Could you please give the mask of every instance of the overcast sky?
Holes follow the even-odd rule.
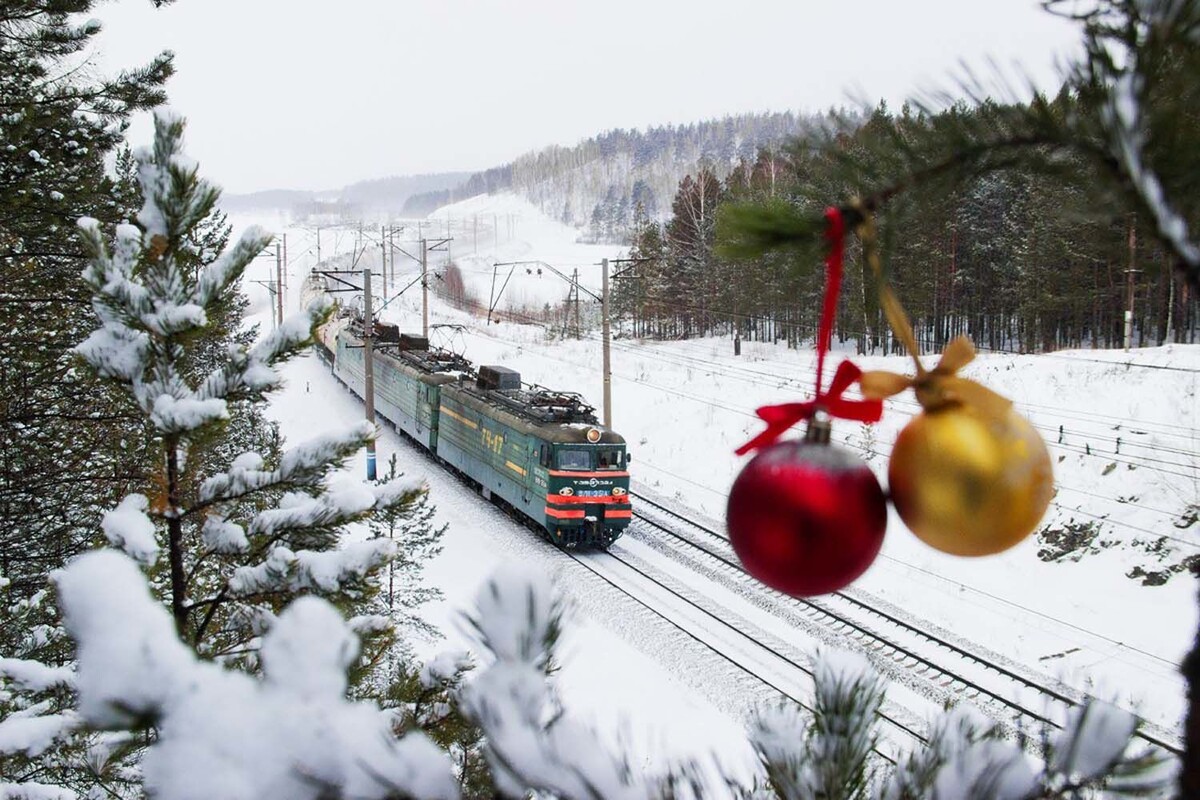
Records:
[[[182,0],[156,11],[148,0],[115,0],[99,9],[105,27],[96,61],[103,70],[135,66],[164,48],[176,52],[177,74],[169,84],[170,104],[189,119],[188,152],[202,163],[203,174],[235,193],[275,188],[329,189],[371,177],[491,168],[550,144],[570,145],[605,130],[683,123],[749,111],[817,111],[861,97],[897,105],[917,90],[947,84],[962,61],[986,71],[989,57],[1050,90],[1058,84],[1056,64],[1074,51],[1078,36],[1071,26],[1040,10],[1034,0],[860,0],[854,3],[801,0],[359,0]],[[147,141],[150,127],[143,120],[132,131],[137,144]]]

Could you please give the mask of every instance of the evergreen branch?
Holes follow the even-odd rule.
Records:
[[[261,471],[261,458],[254,454],[245,454],[235,461],[229,471],[212,476],[201,484],[196,503],[182,511],[184,517],[191,516],[214,505],[239,500],[269,489],[302,488],[316,483],[372,440],[376,434],[375,426],[363,421],[337,434],[327,434],[304,443],[284,453],[276,470]]]
[[[226,582],[217,595],[210,600],[192,603],[188,609],[190,611],[208,604],[208,610],[192,637],[193,643],[197,644],[204,641],[204,636],[218,609],[228,595],[230,588],[230,583]]]
[[[290,317],[252,349],[242,348],[231,353],[225,363],[211,373],[203,382],[196,393],[199,398],[250,399],[278,387],[282,379],[272,367],[296,355],[315,339],[315,331],[332,315],[333,307],[328,300],[316,301],[301,314]]]

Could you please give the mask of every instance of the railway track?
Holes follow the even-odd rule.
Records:
[[[575,562],[690,639],[780,695],[811,711],[814,686],[811,653],[801,652],[794,644],[782,641],[754,628],[735,613],[717,603],[707,602],[693,590],[644,560],[615,546],[607,551],[566,551]],[[924,721],[906,705],[886,701],[880,712],[880,736],[875,751],[879,757],[893,764],[906,753],[928,742]]]
[[[941,701],[970,701],[1012,731],[1059,728],[1066,711],[1087,699],[1081,692],[1047,678],[1030,674],[1000,656],[955,640],[948,634],[917,625],[880,606],[846,591],[811,599],[794,598],[764,587],[744,572],[725,536],[685,513],[635,490],[635,522],[625,534],[663,553],[685,560],[690,566],[768,613],[817,634],[825,642],[857,650],[867,656],[886,679]],[[1144,742],[1179,756],[1183,752],[1179,737],[1157,726],[1144,725],[1137,735]]]
[[[807,601],[767,589],[745,573],[724,535],[639,491],[634,491],[634,522],[610,552],[568,553],[583,567],[738,668],[806,708],[812,693],[812,670],[804,654],[796,651],[779,633],[780,623],[808,633],[811,645],[826,644],[863,652],[890,683],[889,695],[894,697],[898,686],[909,689],[905,702],[886,705],[880,717],[887,730],[878,753],[889,762],[926,740],[924,724],[945,701],[967,700],[992,712],[991,717],[1014,733],[1047,726],[1058,728],[1063,711],[1085,700],[1082,694],[1066,686],[1020,673],[1020,666],[961,644],[844,591]],[[655,577],[648,570],[662,571],[661,559],[652,566],[625,550],[626,539],[658,551],[693,576],[697,572],[742,601],[740,611],[698,596],[694,586],[665,574]],[[1144,742],[1181,756],[1180,738],[1156,726],[1144,726],[1137,734]],[[1057,705],[1058,712],[1041,713],[1030,706],[1037,701]]]

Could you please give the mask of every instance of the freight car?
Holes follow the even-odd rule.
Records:
[[[375,322],[372,347],[376,413],[452,469],[478,486],[486,498],[497,498],[541,530],[559,547],[609,546],[632,521],[626,440],[598,423],[594,411],[579,394],[523,384],[517,371],[497,366],[474,367],[463,357],[430,346],[424,338],[399,334],[396,326]],[[363,321],[342,315],[320,328],[318,345],[337,378],[360,397],[365,396]]]

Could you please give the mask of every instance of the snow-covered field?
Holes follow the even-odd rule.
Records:
[[[1184,698],[1177,666],[1196,628],[1195,582],[1185,571],[1156,586],[1126,576],[1135,569],[1153,573],[1198,552],[1194,519],[1200,502],[1196,423],[1200,347],[1175,347],[1132,351],[1072,351],[1040,356],[981,355],[964,373],[1011,397],[1041,432],[1051,450],[1058,491],[1046,521],[1056,528],[1087,523],[1100,531],[1086,549],[1056,562],[1042,561],[1034,537],[1003,555],[973,560],[945,556],[924,546],[893,516],[881,558],[854,588],[1100,697],[1113,698],[1166,728],[1177,728]],[[431,581],[445,591],[445,601],[426,611],[448,641],[424,646],[429,651],[461,641],[454,616],[497,562],[512,559],[546,564],[576,601],[578,622],[567,638],[561,684],[572,711],[593,717],[614,736],[635,740],[648,758],[722,752],[722,763],[740,773],[752,763],[740,731],[750,689],[733,674],[695,667],[694,654],[651,619],[478,498],[422,455],[386,434],[380,445],[384,460],[396,451],[406,472],[426,474],[441,519],[450,525],[444,552],[427,570]],[[614,427],[629,440],[635,481],[719,520],[729,486],[743,463],[732,451],[760,428],[752,410],[761,404],[806,398],[812,391],[813,353],[745,341],[736,359],[730,342],[718,339],[660,343],[616,339],[613,346]],[[599,286],[598,259],[620,255],[616,248],[574,244],[574,233],[513,197],[480,197],[444,209],[422,226],[425,236],[453,235],[450,252],[473,292],[487,298],[494,261],[541,260],[567,272],[579,265],[584,286]],[[430,319],[434,342],[460,349],[477,364],[495,363],[519,369],[524,381],[578,391],[598,406],[601,397],[600,342],[595,332],[578,341],[550,339],[542,326],[491,324],[433,302]],[[290,440],[362,414],[360,404],[337,385],[315,357],[288,366],[289,387],[271,406]],[[883,478],[892,440],[917,409],[903,398],[889,402],[883,422],[870,429],[846,422],[835,426],[835,439],[862,454]],[[562,302],[568,285],[545,271],[541,277],[517,269],[505,296],[524,304]],[[314,230],[289,227],[289,309],[297,307],[300,282],[315,262]],[[419,289],[392,301],[384,314],[410,332],[421,328]],[[323,232],[322,256],[349,251],[357,237],[348,230]],[[908,371],[904,358],[856,358],[861,367]],[[397,287],[416,275],[415,265],[397,258]],[[255,309],[270,325],[265,292],[251,285]],[[250,278],[268,280],[275,264],[263,258]],[[284,232],[282,220],[254,220]],[[447,254],[430,256],[435,271]]]

